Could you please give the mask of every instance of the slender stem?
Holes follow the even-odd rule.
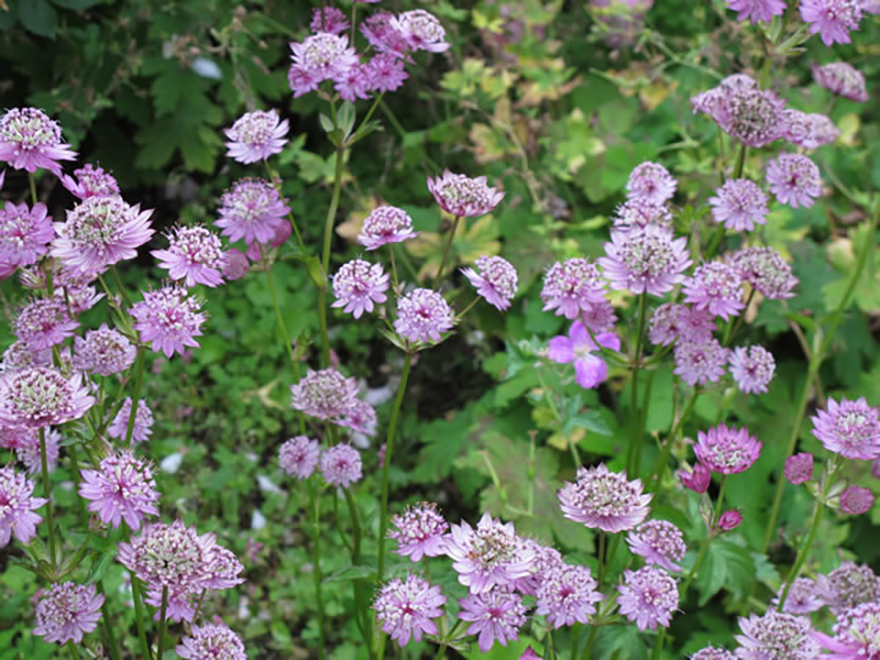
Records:
[[[111,265],[110,269],[118,288],[120,294],[127,307],[131,307],[132,303],[124,287],[115,265]]]
[[[461,319],[480,301],[480,296],[478,295],[468,305],[464,310],[457,315],[457,319]]]
[[[344,493],[349,511],[352,528],[352,544],[351,557],[353,566],[360,566],[362,563],[361,548],[363,536],[359,513],[350,488],[345,488]],[[353,580],[353,589],[357,611],[363,618],[362,628],[368,648],[370,647],[369,631],[371,630],[369,619],[367,614],[369,610],[363,590],[364,585],[362,580]]]
[[[352,47],[356,46],[355,45],[356,29],[356,23],[357,9],[358,3],[353,1],[352,5],[351,26],[351,33],[350,42]]]
[[[823,501],[824,498],[817,498],[813,518],[813,523],[809,534],[803,546],[799,551],[794,565],[787,578],[781,595],[779,599],[778,611],[782,612],[791,587],[799,575],[809,554],[824,515],[825,507]]]
[[[389,243],[388,245],[390,258],[390,262],[392,266],[392,272],[395,295],[399,287],[399,281],[398,274],[394,252],[394,243]]]
[[[292,344],[288,330],[282,314],[274,282],[274,278],[271,265],[266,270],[267,282],[274,308],[278,325],[281,331],[289,358],[292,364],[297,364],[294,354]]]
[[[80,660],[81,657],[75,645],[72,640],[68,640],[66,645],[70,655],[74,660]]]
[[[130,571],[132,594],[134,605],[139,638],[141,643],[142,657],[147,660],[151,660],[152,656],[150,646],[147,640],[145,623],[142,584],[133,571]]]
[[[367,113],[361,122],[356,132],[357,132],[370,120],[374,113],[377,108],[382,102],[384,92],[377,95],[373,103],[369,109]]]
[[[46,523],[48,527],[48,532],[50,563],[54,575],[57,565],[55,531],[51,485],[51,481],[49,477],[46,442],[45,435],[45,428],[39,428],[40,451],[41,467],[43,487],[43,495],[47,501],[46,504]]]
[[[645,322],[647,299],[647,292],[643,292],[639,298],[637,329],[635,344],[635,351],[631,367],[633,371],[631,389],[631,415],[634,420],[634,427],[633,436],[628,448],[627,465],[627,472],[630,479],[638,475],[638,462],[641,452],[641,446],[644,436],[641,422],[642,416],[639,407],[638,395],[641,357]]]
[[[136,417],[140,399],[144,375],[145,349],[141,346],[138,350],[135,367],[135,374],[134,389],[132,397],[132,404],[125,437],[125,446],[130,446],[136,421]]]
[[[660,627],[653,650],[652,651],[651,660],[658,660],[661,658],[666,632],[666,628]]]
[[[164,655],[166,624],[166,616],[168,601],[168,587],[163,585],[162,592],[162,598],[160,610],[159,627],[158,626],[157,656],[158,660],[162,660]]]
[[[594,625],[591,627],[589,635],[585,646],[582,655],[582,660],[591,660],[593,656],[592,651],[595,644],[598,627]]]
[[[740,144],[736,162],[733,172],[732,179],[737,179],[742,178],[747,150],[747,146],[744,144]]]
[[[727,485],[727,475],[723,475],[716,504],[711,522],[707,531],[707,536],[703,541],[697,558],[679,592],[681,601],[683,601],[689,588],[697,574],[708,550],[710,544],[715,535],[714,530],[720,516]]]
[[[600,530],[598,546],[598,567],[597,584],[599,589],[601,589],[605,570],[605,564],[606,534],[604,530]]]
[[[320,533],[320,490],[317,491],[310,480],[308,486],[312,514],[312,558],[315,595],[315,601],[318,612],[319,640],[318,659],[323,659],[326,642],[325,621],[322,590]]]
[[[397,422],[405,392],[413,358],[412,353],[406,353],[401,378],[389,423],[385,449],[385,457],[382,478],[382,492],[378,546],[377,576],[380,584],[384,578],[385,558],[385,545],[388,521],[389,476]]]
[[[322,270],[325,278],[329,277],[329,264],[333,231],[341,193],[344,155],[344,146],[338,146],[335,153],[335,168],[334,181],[331,202],[325,222],[322,255]],[[330,360],[330,348],[329,344],[326,311],[327,303],[327,284],[326,279],[319,291],[319,321],[321,333],[322,353],[322,365],[327,366]]]
[[[705,258],[708,262],[715,255],[726,233],[726,226],[721,222],[717,227],[716,231],[706,249],[705,254]]]
[[[444,247],[442,255],[441,263],[434,280],[434,289],[437,289],[441,281],[444,269],[447,263],[450,251],[458,225],[461,219],[461,216],[456,216]]]
[[[107,645],[109,647],[110,655],[112,660],[120,660],[121,656],[118,642],[115,635],[113,622],[111,620],[109,608],[109,604],[106,597],[102,607],[102,622]],[[103,592],[99,582],[99,590],[102,594]]]
[[[296,237],[299,246],[303,253],[307,251],[299,229],[294,217],[292,210],[288,210],[288,219]],[[279,196],[283,199],[283,195],[280,184],[276,180],[275,174],[270,165],[268,159],[264,159],[265,166],[271,182],[275,188]]]
[[[696,387],[693,393],[685,408],[668,435],[667,439],[657,463],[653,471],[654,477],[652,490],[656,490],[662,481],[675,438],[690,415],[700,395],[700,390]]]
[[[35,206],[38,202],[38,200],[35,183],[35,179],[33,173],[29,172],[28,175],[32,201],[32,204]]]
[[[723,343],[725,347],[730,345],[743,323],[747,312],[756,294],[756,289],[752,287],[743,310],[737,317],[735,323],[731,319],[726,328]]]

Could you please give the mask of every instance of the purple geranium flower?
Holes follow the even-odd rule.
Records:
[[[584,388],[594,388],[606,379],[608,371],[606,363],[600,356],[594,353],[599,350],[597,345],[616,351],[620,351],[620,341],[616,334],[610,332],[600,333],[594,342],[585,326],[579,321],[575,321],[570,328],[568,336],[556,336],[549,341],[548,355],[549,359],[557,363],[563,364],[574,363],[576,382]]]

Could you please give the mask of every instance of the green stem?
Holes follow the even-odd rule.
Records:
[[[142,657],[147,660],[151,660],[152,656],[150,647],[147,640],[144,613],[143,594],[140,581],[132,570],[130,571],[132,594],[134,605],[139,638],[141,643]]]
[[[72,640],[68,640],[66,645],[70,655],[74,660],[80,660],[80,655],[75,645]]]
[[[350,487],[343,490],[348,507],[352,528],[352,541],[351,560],[353,566],[360,566],[362,562],[361,548],[362,544],[362,530],[359,514]],[[367,647],[371,647],[369,638],[370,622],[367,614],[369,607],[364,592],[364,585],[362,580],[353,580],[353,587],[356,609],[363,617],[362,627]]]
[[[363,128],[373,115],[378,106],[382,103],[384,92],[377,95],[373,103],[364,117],[355,133],[359,132],[361,128]]]
[[[127,307],[131,307],[132,303],[124,287],[115,265],[111,265],[110,269],[118,288],[120,294]]]
[[[28,175],[32,201],[32,204],[35,206],[38,202],[38,200],[35,183],[35,179],[33,173],[28,172]]]
[[[644,331],[646,325],[645,321],[647,301],[647,292],[643,292],[639,298],[637,330],[633,360],[631,367],[633,372],[631,390],[631,414],[634,421],[634,427],[633,436],[628,449],[627,464],[627,473],[630,478],[638,476],[638,461],[640,460],[641,450],[644,434],[641,422],[642,418],[638,398],[640,367]]]
[[[303,253],[307,252],[306,247],[297,224],[293,215],[292,210],[288,210],[288,219],[296,237],[299,246]],[[270,165],[267,159],[264,159],[264,163],[271,182],[275,188],[279,196],[283,199],[283,195],[280,184],[276,180],[275,174]]]
[[[396,296],[399,286],[399,281],[398,274],[394,252],[394,246],[393,242],[388,244],[390,258],[390,262],[392,267],[393,282],[395,294]]]
[[[164,654],[166,625],[166,615],[168,600],[168,587],[163,585],[162,592],[162,597],[158,630],[157,653],[158,660],[162,660]]]
[[[742,312],[737,317],[735,323],[731,319],[726,328],[723,342],[723,346],[727,347],[732,342],[743,323],[749,307],[754,299],[756,292],[756,288],[752,287]]]
[[[135,367],[135,378],[130,415],[128,422],[125,439],[125,446],[130,446],[135,425],[137,412],[139,404],[143,382],[144,375],[145,349],[143,346],[138,349]]]
[[[325,222],[322,255],[322,269],[325,280],[323,285],[319,290],[319,321],[321,333],[322,351],[322,364],[325,366],[329,365],[330,357],[330,351],[327,322],[327,280],[329,276],[329,264],[333,231],[340,198],[342,180],[344,156],[344,146],[338,146],[335,153],[335,168],[334,181],[331,202]]]
[[[323,602],[321,564],[320,527],[320,490],[317,491],[310,480],[309,485],[310,506],[312,513],[312,555],[315,601],[318,612],[319,640],[318,659],[323,659],[326,642],[325,621]]]
[[[282,314],[274,282],[274,278],[271,265],[266,269],[267,282],[276,316],[278,326],[281,330],[287,352],[291,363],[295,365],[297,364],[293,350],[292,344],[288,330]]]
[[[598,565],[597,584],[597,588],[601,590],[605,569],[605,564],[606,534],[604,530],[600,530],[598,546]]]
[[[658,632],[656,640],[655,645],[652,651],[651,660],[658,660],[661,658],[666,632],[666,628],[661,627]]]
[[[461,216],[456,216],[443,250],[441,262],[434,280],[434,290],[438,289],[445,268],[456,231],[461,219]]]
[[[705,254],[706,261],[711,260],[717,251],[725,235],[726,231],[726,226],[722,223],[717,226],[716,231],[706,249]]]
[[[592,651],[595,644],[598,627],[594,625],[592,626],[585,646],[582,655],[582,660],[592,660]]]
[[[700,388],[695,388],[693,393],[685,408],[668,435],[664,446],[653,471],[654,475],[653,484],[651,490],[656,490],[662,481],[671,452],[672,446],[677,435],[690,415],[700,395]]]
[[[743,173],[745,162],[746,155],[747,151],[747,146],[744,144],[740,144],[740,148],[737,154],[737,158],[732,177],[732,179],[737,179],[741,178]]]
[[[693,566],[689,573],[679,592],[680,601],[683,602],[689,588],[697,574],[708,550],[710,544],[715,535],[714,530],[720,515],[723,504],[727,483],[727,475],[723,475],[718,497],[711,522],[707,531],[707,536],[703,541],[698,555]]]
[[[406,353],[400,382],[390,419],[386,441],[384,462],[382,478],[382,492],[378,546],[377,574],[379,584],[384,580],[385,556],[385,545],[388,521],[389,478],[396,427],[410,372],[413,357],[411,353]]]
[[[46,504],[46,522],[48,529],[50,564],[54,576],[57,566],[56,549],[55,530],[52,499],[51,482],[49,476],[45,432],[45,428],[39,428],[40,454],[43,487],[43,495],[47,501]]]
[[[822,500],[825,498],[817,498],[813,518],[813,523],[809,534],[803,546],[799,551],[794,565],[787,578],[781,595],[779,599],[778,611],[782,612],[791,587],[799,575],[809,554],[824,515],[825,507]]]

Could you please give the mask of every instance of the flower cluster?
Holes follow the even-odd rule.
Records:
[[[138,530],[145,515],[159,515],[156,505],[159,499],[150,464],[136,458],[131,450],[122,450],[103,459],[97,470],[83,470],[78,494],[90,501],[89,510],[97,513],[102,523],[118,527],[123,519],[130,529]]]
[[[612,534],[634,528],[647,517],[652,496],[643,492],[643,487],[640,480],[628,481],[625,474],[611,472],[602,464],[597,467],[588,468],[582,467],[578,469],[576,482],[564,484],[558,495],[564,516],[582,524],[589,528],[595,528]]]
[[[189,296],[185,288],[175,285],[169,285],[159,290],[143,292],[143,300],[131,306],[130,313],[135,320],[134,327],[140,334],[141,341],[151,344],[153,351],[162,353],[169,359],[176,353],[183,353],[187,347],[199,347],[196,337],[202,336],[201,326],[206,320],[206,316],[201,310],[203,302],[197,297]]]
[[[358,398],[358,387],[354,378],[347,378],[333,368],[316,371],[311,370],[298,383],[291,386],[292,402],[293,408],[313,417],[334,423],[371,436],[374,431],[375,413],[372,406]]]
[[[42,637],[48,642],[62,644],[69,642],[81,644],[84,634],[94,631],[102,615],[100,611],[105,599],[104,595],[96,593],[95,585],[77,585],[71,582],[54,584],[40,599],[36,606],[34,634]]]

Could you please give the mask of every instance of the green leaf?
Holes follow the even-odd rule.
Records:
[[[27,30],[35,34],[49,38],[54,40],[57,24],[57,14],[54,8],[45,0],[19,0],[19,18]]]
[[[72,10],[84,10],[95,6],[102,3],[104,0],[52,0],[52,3],[60,8]]]
[[[645,660],[647,656],[647,649],[636,626],[628,625],[626,626],[608,626],[602,628],[597,640],[595,653],[592,658],[609,658],[613,655],[620,660]]]
[[[324,579],[324,583],[328,583],[343,582],[359,580],[366,580],[375,581],[377,578],[375,570],[371,567],[365,566],[349,566],[330,575]]]

